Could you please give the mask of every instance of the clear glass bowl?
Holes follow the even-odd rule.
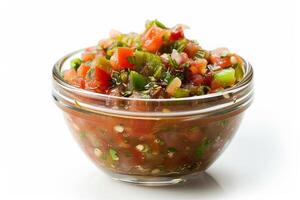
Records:
[[[244,112],[252,102],[253,96],[253,73],[251,65],[245,60],[245,76],[241,82],[229,89],[216,93],[194,97],[171,99],[138,99],[118,97],[95,93],[77,88],[64,81],[61,75],[63,70],[69,68],[70,59],[80,56],[82,49],[61,58],[55,65],[53,69],[53,96],[57,105],[61,108],[65,116],[67,123],[76,139],[88,157],[101,169],[117,180],[139,184],[155,186],[174,184],[182,182],[195,178],[212,164],[225,149],[233,137],[239,126]]]

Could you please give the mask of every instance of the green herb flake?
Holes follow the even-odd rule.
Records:
[[[145,24],[146,28],[147,29],[148,29],[154,25],[156,25],[158,27],[165,29],[167,29],[167,27],[162,23],[156,19],[151,21],[149,20],[146,21],[146,26]]]
[[[212,139],[206,138],[204,138],[199,145],[196,150],[196,155],[199,157],[203,156],[205,152],[208,148],[213,142]]]
[[[200,58],[198,59],[205,58],[207,56],[208,52],[206,50],[202,49],[198,50],[199,51],[195,54],[195,58]]]
[[[119,160],[119,157],[117,151],[113,149],[109,149],[109,153],[112,159],[112,160],[117,161]]]
[[[94,68],[90,68],[88,72],[87,73],[87,77],[90,79],[92,79],[94,74],[95,70]]]
[[[229,120],[227,119],[220,121],[218,123],[219,126],[225,127],[229,122]]]
[[[167,149],[168,153],[173,153],[177,152],[177,149],[174,147],[170,147]]]
[[[86,133],[84,132],[80,132],[80,137],[81,139],[85,139],[86,137]]]

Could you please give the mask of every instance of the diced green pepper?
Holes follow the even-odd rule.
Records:
[[[235,77],[237,81],[243,80],[242,79],[244,76],[244,68],[242,64],[238,63],[234,66],[235,72]]]
[[[190,91],[188,89],[178,88],[176,89],[175,90],[173,94],[173,97],[178,98],[188,97],[190,93]]]
[[[112,160],[117,161],[119,160],[119,157],[117,151],[116,151],[113,149],[109,149],[110,157],[111,155]]]
[[[128,72],[126,71],[122,71],[120,74],[120,79],[123,83],[127,83],[128,81]]]
[[[148,81],[147,78],[135,71],[131,71],[129,75],[129,89],[134,90],[132,89],[139,90],[144,90],[145,85],[149,82]]]
[[[214,75],[214,81],[215,81],[221,86],[224,88],[231,86],[235,83],[236,80],[235,75],[235,70],[232,68],[226,68],[228,69],[224,69]]]
[[[203,155],[207,149],[213,142],[211,139],[205,138],[201,141],[201,142],[199,146],[197,147],[196,151],[196,155],[199,157],[203,156]]]
[[[72,60],[70,64],[72,69],[73,69],[77,70],[81,64],[82,62],[83,61],[79,58],[76,58]]]
[[[139,51],[135,51],[133,56],[129,57],[128,59],[129,63],[134,64],[136,70],[139,71],[143,68],[147,68],[148,69],[143,71],[147,71],[147,76],[153,76],[156,78],[160,78],[161,74],[164,70],[164,66],[161,60],[160,56],[147,52]]]
[[[152,26],[155,25],[158,27],[165,29],[167,28],[165,25],[156,19],[151,21],[149,20],[146,21],[146,26],[145,24],[147,30],[148,29]]]
[[[207,86],[203,85],[204,86],[199,86],[197,89],[196,95],[197,94],[198,95],[203,95],[207,94],[210,90],[211,89]]]
[[[169,150],[167,151],[173,153],[177,152],[177,149],[174,147],[170,147],[166,150]]]
[[[100,57],[96,59],[95,60],[93,64],[96,66],[99,66],[101,68],[105,71],[109,73],[111,72],[112,67],[109,61],[109,60],[104,57]]]

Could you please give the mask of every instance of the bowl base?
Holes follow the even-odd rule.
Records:
[[[169,177],[159,177],[139,176],[133,175],[115,174],[117,173],[112,174],[110,173],[111,176],[113,180],[116,180],[128,183],[145,186],[166,186],[180,184],[184,183],[190,180],[195,179],[200,176],[204,172],[199,172],[191,174],[179,176]]]

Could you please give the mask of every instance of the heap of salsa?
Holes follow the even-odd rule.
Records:
[[[70,69],[63,72],[64,80],[77,87],[94,92],[116,96],[136,98],[178,98],[202,95],[219,91],[233,86],[243,78],[244,70],[244,64],[242,59],[236,54],[232,53],[226,48],[220,48],[210,51],[204,49],[194,40],[187,39],[184,34],[185,26],[179,25],[169,28],[157,20],[147,21],[144,32],[140,34],[134,33],[124,34],[117,31],[111,31],[109,38],[101,40],[96,47],[89,48],[85,49],[80,58],[73,59],[70,64]]]

